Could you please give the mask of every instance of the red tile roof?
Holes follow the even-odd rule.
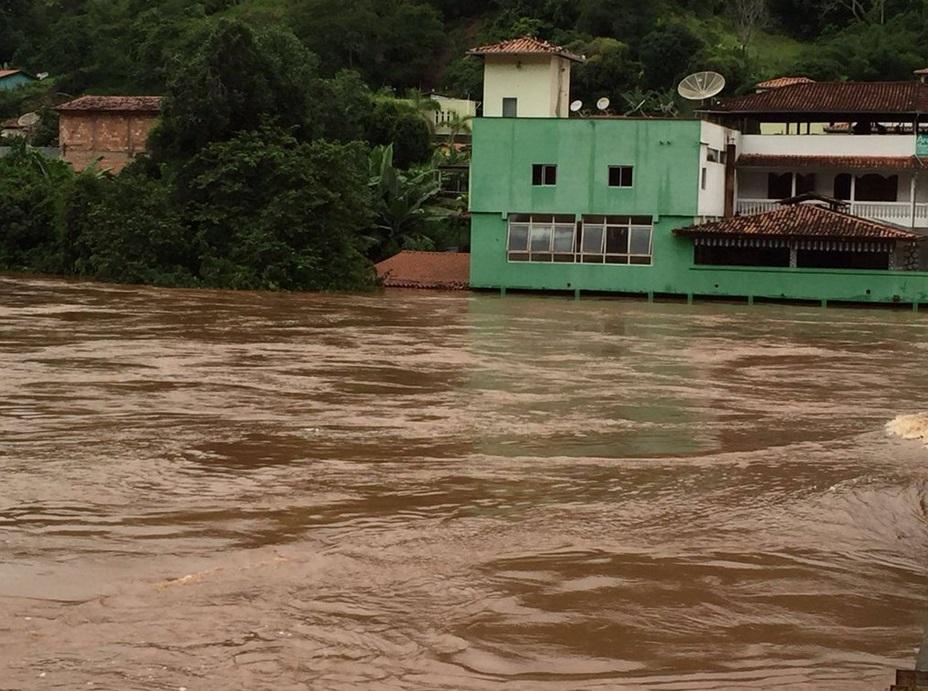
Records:
[[[761,89],[773,89],[800,83],[811,83],[815,81],[805,76],[796,76],[794,77],[781,77],[768,80],[756,84],[756,88]]]
[[[898,82],[817,82],[799,83],[723,100],[705,111],[723,114],[808,114],[812,113],[841,115],[856,114],[888,115],[893,114],[912,114],[928,111],[928,86],[915,81]]]
[[[719,236],[777,237],[853,239],[868,240],[916,240],[918,235],[897,227],[834,211],[810,204],[795,204],[760,214],[727,218],[719,221],[677,229],[676,234],[690,237]]]
[[[376,269],[378,276],[386,287],[423,288],[453,290],[467,289],[469,282],[469,253],[403,251],[390,258],[377,264]]]
[[[117,112],[136,112],[157,113],[161,110],[162,97],[158,96],[95,96],[89,95],[81,97],[58,106],[57,111],[62,112],[104,112],[108,111]]]
[[[791,155],[743,154],[737,158],[737,166],[744,168],[749,167],[772,168],[817,168],[851,170],[909,170],[921,168],[921,163],[915,156],[901,157],[879,156],[813,156]]]
[[[560,46],[529,36],[503,41],[499,43],[481,46],[467,52],[471,55],[526,55],[543,54],[560,56],[578,62],[584,62],[587,58],[575,54]]]

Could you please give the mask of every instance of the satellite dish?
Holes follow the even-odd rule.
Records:
[[[603,97],[598,100],[596,104],[598,110],[603,111],[607,110],[610,105],[610,99]]]
[[[34,112],[24,114],[17,119],[17,124],[22,127],[27,128],[31,127],[39,123],[41,119],[41,116]]]
[[[677,90],[680,96],[687,100],[696,101],[701,101],[716,95],[724,89],[725,85],[725,79],[721,74],[711,71],[703,71],[688,75],[679,84]]]
[[[574,100],[570,105],[570,111],[576,113],[580,111],[583,105],[582,100]]]

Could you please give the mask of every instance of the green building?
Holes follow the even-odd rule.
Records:
[[[734,100],[736,110],[709,110],[696,119],[552,116],[549,108],[505,94],[506,84],[517,84],[521,54],[561,56],[563,48],[528,39],[479,48],[477,54],[495,56],[494,75],[510,67],[513,73],[486,89],[485,99],[503,99],[518,117],[496,116],[478,118],[473,124],[473,152],[470,180],[471,230],[470,286],[477,289],[587,291],[698,298],[704,296],[831,301],[922,303],[928,301],[928,282],[922,241],[928,229],[928,190],[919,189],[915,147],[920,99],[928,100],[928,86],[914,82],[850,86],[805,81]],[[826,134],[827,127],[801,126],[803,120],[822,122],[842,117],[853,123],[866,119],[871,126],[857,133]],[[758,122],[790,122],[797,135],[763,134]],[[835,103],[835,94],[845,94],[847,102],[828,112],[821,104]],[[877,120],[893,120],[898,131],[885,132]],[[861,113],[861,103],[870,104],[881,112]],[[484,104],[484,113],[506,110]],[[866,98],[868,87],[878,96]]]

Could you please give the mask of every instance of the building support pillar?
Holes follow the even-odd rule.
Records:
[[[916,226],[917,194],[917,187],[918,169],[916,168],[912,173],[910,186],[911,212],[911,224],[910,226],[913,232]]]
[[[735,213],[736,177],[736,163],[737,153],[736,144],[726,144],[725,180],[724,189],[724,214],[725,218],[732,217]]]
[[[574,291],[574,299],[576,300],[580,300],[581,298],[581,289],[579,288],[575,288]]]
[[[797,268],[798,262],[798,251],[795,243],[790,243],[789,248],[789,268]]]
[[[505,286],[501,286],[500,289],[500,297],[505,297],[506,295],[506,288]]]

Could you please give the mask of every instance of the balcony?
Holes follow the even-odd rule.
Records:
[[[914,207],[914,218],[912,202],[883,202],[855,201],[849,203],[848,212],[853,215],[876,221],[892,224],[907,228],[928,228],[928,203],[916,203]],[[736,206],[736,210],[739,215],[751,215],[773,210],[780,207],[780,200],[770,199],[738,199]]]
[[[915,139],[913,135],[892,135],[888,134],[878,135],[827,134],[817,135],[743,135],[741,139],[740,153],[746,155],[807,156],[859,156],[882,157],[909,157],[915,155]]]

